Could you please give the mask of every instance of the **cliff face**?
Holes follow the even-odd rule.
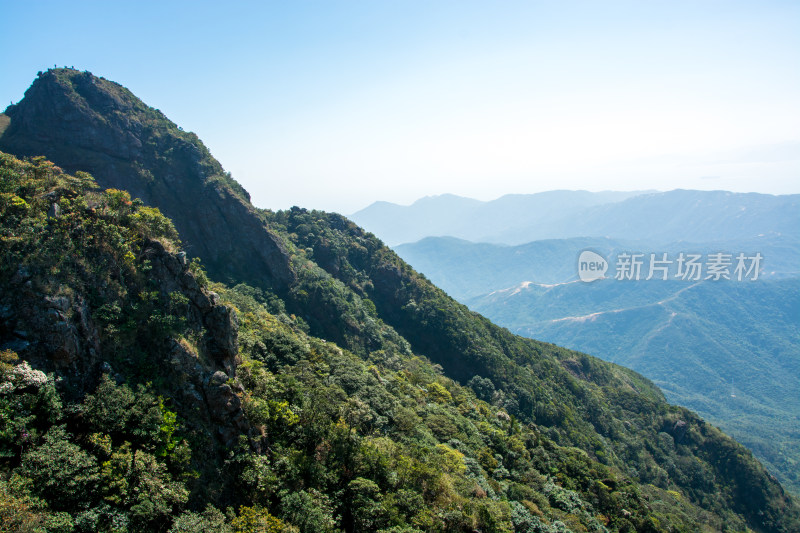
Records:
[[[165,226],[163,217],[147,218],[152,212],[127,200],[127,195],[92,193],[93,183],[89,178],[75,179],[47,162],[23,163],[0,152],[0,175],[3,179],[0,194],[0,344],[0,353],[13,352],[37,369],[55,373],[67,398],[81,398],[94,391],[104,373],[121,382],[125,376],[164,380],[178,410],[188,416],[192,413],[227,445],[249,430],[236,393],[227,382],[235,377],[239,358],[237,313],[220,302],[218,296],[201,285],[184,254],[166,249],[175,246],[166,233],[158,234]]]
[[[122,86],[87,73],[69,69],[57,69],[41,74],[27,91],[22,101],[6,110],[10,123],[0,138],[0,149],[21,156],[43,155],[67,171],[90,171],[102,188],[124,189],[147,204],[158,207],[173,220],[189,255],[200,257],[214,278],[243,280],[280,291],[285,290],[295,279],[281,240],[267,227],[250,204],[248,194],[231,179],[194,134],[182,131],[158,111],[148,107]]]
[[[493,507],[505,501],[518,504],[516,530],[528,530],[521,500],[539,517],[543,505],[549,519],[576,520],[576,530],[664,531],[689,530],[695,521],[713,530],[795,531],[800,508],[742,447],[684,409],[666,404],[657,388],[635,373],[575,352],[511,335],[449,298],[372,236],[342,217],[299,209],[275,213],[259,213],[194,135],[186,133],[117,84],[72,70],[54,70],[39,76],[20,103],[6,110],[11,122],[0,136],[0,147],[21,155],[43,154],[69,170],[90,170],[101,187],[130,190],[98,192],[86,173],[69,176],[41,158],[26,163],[0,153],[0,356],[10,349],[35,368],[54,372],[76,390],[63,386],[63,397],[75,404],[62,415],[81,445],[104,461],[108,452],[90,440],[107,426],[98,398],[110,391],[109,401],[130,393],[104,379],[89,398],[101,374],[132,384],[152,384],[188,422],[186,438],[192,441],[192,466],[200,471],[194,508],[206,503],[264,505],[295,521],[306,518],[289,498],[304,486],[321,499],[308,503],[341,518],[344,531],[380,529],[356,525],[358,516],[373,516],[355,494],[378,497],[417,482],[419,508],[450,513],[456,504],[438,502],[439,488],[458,487],[464,527],[413,521],[428,530],[511,530],[510,508]],[[240,334],[235,314],[221,304],[177,248],[175,227],[158,212],[131,200],[131,196],[158,207],[173,219],[189,254],[200,256],[214,279],[272,289],[273,294],[244,286],[214,289],[241,311]],[[176,477],[185,473],[178,445],[169,453],[169,407],[160,406],[167,435],[157,426],[140,446],[145,453],[162,450]],[[431,482],[421,468],[442,452],[460,481]],[[22,453],[17,442],[1,432],[26,473],[44,481],[38,456]],[[136,420],[112,436],[119,460],[141,431]],[[391,456],[406,443],[420,467],[401,475],[394,471],[409,460],[403,455],[375,459],[372,442]],[[57,431],[42,444],[44,458],[59,441],[62,449],[74,449]],[[73,495],[54,492],[51,499],[71,510]],[[508,527],[477,526],[477,516],[506,522]],[[478,403],[471,391],[441,376],[442,372],[466,385],[488,403]],[[125,512],[139,512],[138,502],[120,500]],[[28,366],[12,372],[24,383]],[[239,502],[224,499],[233,486]],[[401,525],[418,511],[404,510]],[[346,353],[327,341],[334,341],[358,355]],[[436,367],[412,355],[429,355]],[[91,482],[84,493],[98,495]],[[146,395],[155,410],[159,399]]]
[[[141,257],[151,268],[149,275],[158,288],[162,298],[169,298],[169,294],[183,294],[187,300],[183,310],[188,329],[198,333],[196,351],[173,339],[169,340],[169,354],[165,359],[174,382],[180,384],[175,389],[174,396],[183,408],[198,408],[207,415],[222,442],[227,446],[233,446],[240,434],[247,434],[251,428],[241,408],[241,401],[235,392],[241,392],[241,387],[235,391],[227,382],[235,378],[238,361],[238,320],[234,310],[220,303],[218,295],[202,288],[188,266],[185,254],[174,254],[167,252],[159,241],[150,241],[142,248]],[[204,365],[195,352],[206,354]]]

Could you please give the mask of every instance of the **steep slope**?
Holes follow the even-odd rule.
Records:
[[[660,392],[647,381],[623,368],[607,365],[591,357],[543,343],[514,336],[446,296],[387,249],[381,242],[338,215],[294,209],[290,212],[275,214],[275,224],[283,223],[296,243],[313,251],[318,264],[350,286],[362,291],[375,306],[379,315],[409,341],[412,347],[443,366],[445,373],[487,395],[521,420],[534,421],[547,436],[562,445],[579,447],[603,462],[616,466],[650,484],[677,483],[691,493],[693,486],[744,511],[753,487],[752,469],[743,463],[734,464],[750,454],[743,450],[734,454],[725,451],[733,442],[689,412],[666,404]],[[664,433],[686,444],[703,465],[699,471],[685,462],[668,459],[660,445],[643,449],[641,444],[660,442]],[[698,431],[687,443],[682,429],[687,422]],[[700,492],[690,496],[698,503]],[[734,476],[734,485],[724,487]]]
[[[689,407],[715,423],[752,449],[780,480],[795,491],[800,485],[796,466],[800,441],[797,429],[800,418],[800,329],[796,321],[800,308],[800,280],[794,279],[743,285],[722,286],[713,283],[686,285],[679,282],[660,284],[572,286],[544,287],[528,285],[473,299],[468,302],[471,308],[506,326],[513,332],[577,349],[632,368],[646,375],[662,388],[670,401]]]
[[[241,450],[228,456],[230,483],[239,487],[239,517],[256,504],[295,524],[322,508],[321,529],[309,524],[301,529],[361,531],[408,526],[429,530],[558,530],[559,510],[572,530],[691,530],[694,523],[719,530],[793,531],[798,525],[799,506],[745,449],[690,412],[667,404],[658,390],[636,373],[579,353],[512,335],[447,297],[376,239],[341,216],[295,209],[280,213],[256,212],[239,196],[213,197],[212,206],[224,213],[234,201],[282,246],[281,262],[292,275],[282,287],[274,271],[265,269],[265,280],[254,280],[265,292],[241,286],[227,298],[245,312],[238,356],[254,362],[237,396],[249,421],[263,432],[262,452]],[[15,126],[16,119],[50,105],[46,99],[26,99],[9,111],[11,138],[22,153],[35,148],[36,131]],[[451,380],[434,378],[437,369],[421,362],[423,377],[416,377],[414,352],[429,357],[447,376],[467,385],[489,403],[474,428],[456,416],[469,416],[473,394]],[[510,438],[518,427],[531,437],[518,443],[490,429],[499,415]],[[86,76],[72,70],[43,74],[35,83],[60,85],[57,78]],[[89,148],[72,148],[68,156],[74,165],[98,156]],[[223,280],[241,281],[231,261],[215,264]],[[381,391],[398,381],[395,399],[411,413],[381,400]],[[7,198],[12,209],[22,208],[28,194],[20,189]],[[412,431],[422,418],[427,429],[406,442],[397,431]],[[303,329],[354,352],[346,356],[330,343],[308,338]],[[177,176],[146,167],[157,183]],[[378,526],[357,521],[375,513],[385,518]],[[102,187],[115,184],[100,168],[95,177]],[[214,382],[214,386],[229,393],[237,385]],[[547,446],[552,446],[554,461],[529,462],[550,454]],[[387,434],[409,450],[378,439]],[[433,464],[434,472],[406,467]],[[77,105],[62,116],[87,112]],[[377,372],[358,361],[357,356],[377,366]],[[80,244],[79,224],[70,230]],[[530,518],[547,505],[540,521]],[[336,374],[353,360],[351,372]],[[194,213],[190,209],[177,215],[186,219]],[[436,414],[436,403],[450,406]],[[151,266],[144,255],[140,269]],[[147,199],[160,206],[159,195]],[[431,462],[437,453],[445,463]],[[169,165],[171,154],[160,154]],[[112,191],[109,198],[126,198]],[[256,276],[249,270],[242,279]]]
[[[236,373],[238,357],[237,321],[233,311],[219,303],[219,297],[205,288],[201,273],[175,251],[177,235],[171,222],[153,208],[131,201],[127,192],[113,189],[100,193],[88,173],[67,174],[41,158],[27,164],[0,151],[0,389],[0,513],[4,529],[11,531],[159,531],[196,493],[222,491],[227,483],[220,476],[219,446],[236,444],[239,435],[253,434],[234,391],[224,383]]]
[[[712,517],[676,492],[639,484],[630,476],[591,460],[578,450],[559,447],[533,425],[520,424],[501,407],[479,400],[472,391],[441,375],[440,369],[420,358],[376,352],[364,359],[302,332],[302,325],[257,289],[241,284],[232,289],[215,283],[211,293],[205,275],[178,250],[171,221],[117,189],[98,192],[88,174],[68,175],[42,158],[26,163],[0,152],[0,517],[5,531],[143,532],[148,531],[194,532],[465,531],[635,531],[690,530],[697,519],[716,529],[745,527],[740,517],[725,512]],[[673,454],[678,461],[686,454],[679,442]]]
[[[124,189],[149,205],[156,205],[173,220],[189,255],[201,257],[209,271],[219,279],[258,280],[259,284],[267,283],[277,289],[284,289],[295,280],[280,240],[253,214],[248,195],[223,169],[194,134],[182,131],[157,110],[148,107],[122,86],[84,72],[68,69],[53,69],[41,74],[26,92],[24,100],[4,111],[11,121],[0,137],[0,149],[21,156],[44,156],[68,171],[85,171],[100,177],[103,187]]]
[[[800,458],[800,436],[796,430],[800,411],[800,394],[797,378],[800,373],[800,330],[796,319],[800,312],[797,271],[800,266],[800,246],[787,235],[713,244],[678,243],[658,249],[674,258],[685,249],[705,254],[720,250],[759,251],[765,259],[758,282],[710,283],[695,285],[683,281],[625,282],[606,281],[587,284],[577,281],[577,258],[583,249],[593,249],[610,260],[622,251],[655,249],[647,244],[588,238],[539,241],[517,246],[504,246],[442,238],[430,238],[395,248],[404,259],[461,302],[512,332],[576,349],[631,368],[654,380],[665,392],[669,400],[697,411],[749,446],[780,480],[794,491],[800,490],[797,463]],[[731,398],[732,382],[737,384],[736,398]]]

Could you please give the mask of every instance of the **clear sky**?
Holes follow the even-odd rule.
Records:
[[[226,169],[251,192],[255,205],[277,209],[294,205],[351,213],[378,199],[406,204],[425,195],[451,193],[487,200],[506,194],[559,189],[618,190],[692,188],[776,193],[800,193],[800,2],[793,0],[511,1],[427,0],[208,2],[200,1],[116,2],[4,0],[0,36],[0,104],[19,101],[39,70],[54,66],[73,66],[121,83],[184,128],[196,132]]]

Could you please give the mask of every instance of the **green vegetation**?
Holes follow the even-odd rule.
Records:
[[[172,122],[159,110],[146,105],[125,87],[101,77],[96,77],[88,72],[65,68],[39,72],[39,78],[58,85],[62,90],[63,104],[77,111],[83,119],[103,127],[114,127],[124,123],[130,128],[134,122],[137,135],[146,141],[139,148],[147,161],[140,161],[136,168],[143,178],[152,182],[154,172],[189,166],[193,162],[200,164],[207,181],[223,185],[242,199],[249,201],[249,195],[221,166],[210,154],[208,150],[194,133],[185,131]],[[10,105],[0,120],[0,136],[9,124],[9,117],[15,114],[17,105]],[[68,146],[49,147],[63,152]],[[94,143],[100,139],[85,139]],[[104,159],[102,155],[95,154],[99,160]],[[14,134],[12,125],[9,133]],[[94,163],[102,165],[102,160]]]
[[[533,422],[554,441],[565,446],[577,446],[598,460],[636,476],[642,481],[668,488],[673,483],[687,487],[705,478],[706,489],[731,498],[727,504],[704,499],[710,509],[748,499],[731,495],[751,491],[746,484],[735,487],[714,486],[713,477],[725,475],[709,455],[705,457],[705,473],[698,479],[695,464],[670,458],[667,450],[642,450],[642,442],[659,442],[659,435],[675,433],[678,421],[704,428],[709,427],[688,411],[666,405],[659,391],[643,378],[620,367],[604,364],[593,358],[551,345],[517,337],[496,326],[452,300],[405,264],[375,238],[338,215],[294,209],[269,216],[272,227],[282,227],[298,249],[310,251],[316,263],[375,307],[380,318],[395,328],[415,349],[442,365],[446,374],[465,384],[476,375],[489,380],[495,389],[492,401],[525,422]],[[697,454],[715,446],[708,443],[705,435],[714,440],[720,435],[702,429],[693,442],[682,442]],[[743,448],[739,460],[756,463]],[[681,440],[688,434],[681,431]]]
[[[737,465],[744,450],[686,412],[664,404],[648,384],[631,373],[552,346],[538,364],[540,371],[558,375],[558,356],[579,357],[573,364],[593,380],[585,386],[570,378],[548,393],[566,398],[566,390],[580,393],[589,409],[610,409],[592,402],[591,389],[617,402],[617,418],[606,420],[606,433],[626,433],[623,422],[647,416],[650,425],[678,424],[678,415],[687,421],[685,434],[662,431],[653,443],[629,442],[625,450],[648,460],[612,460],[599,439],[592,454],[556,442],[587,443],[591,429],[576,418],[580,403],[551,401],[536,411],[542,420],[558,419],[560,426],[536,425],[520,406],[524,384],[506,394],[496,373],[470,379],[472,391],[442,374],[441,368],[406,352],[397,335],[386,328],[364,326],[354,332],[383,334],[385,348],[374,350],[356,336],[344,338],[357,347],[361,356],[306,333],[309,324],[286,313],[284,302],[257,288],[210,285],[238,315],[238,367],[231,382],[250,426],[227,447],[217,439],[201,404],[187,404],[179,382],[185,375],[162,363],[171,342],[188,346],[208,332],[193,322],[188,302],[192,294],[174,289],[167,278],[157,277],[145,251],[156,238],[163,247],[178,250],[173,227],[156,210],[142,206],[120,190],[97,191],[90,175],[69,176],[45,160],[25,162],[1,155],[3,294],[19,291],[18,306],[34,311],[36,301],[87,301],[91,321],[99,326],[98,378],[89,379],[90,367],[77,349],[72,365],[85,365],[86,375],[72,375],[44,345],[24,350],[49,376],[4,350],[0,391],[2,464],[2,512],[5,519],[45,531],[183,531],[211,529],[234,531],[469,531],[664,531],[669,527],[691,532],[697,519],[715,528],[745,529],[743,518],[726,510],[722,494],[715,495],[717,516],[704,513],[698,505],[714,493],[716,466],[699,458],[698,450],[723,445],[729,449],[726,462]],[[297,230],[297,222],[311,223],[318,234],[341,239],[343,235],[319,225],[326,217],[297,210],[276,215]],[[327,296],[343,288],[312,268],[317,274],[299,285]],[[655,483],[645,484],[619,466],[649,463]],[[673,462],[674,477],[688,476],[682,487],[652,461],[657,453]],[[345,315],[345,319],[366,321],[384,302],[359,299],[364,316]],[[731,479],[730,489],[764,477],[751,458],[743,480]],[[197,364],[214,371],[215,364],[197,353]],[[341,267],[354,287],[359,272]],[[32,320],[28,339],[42,335]],[[630,385],[649,391],[650,398],[632,392]],[[777,517],[763,530],[780,530]],[[520,349],[531,342],[500,334],[519,343]],[[398,260],[383,248],[384,260]],[[378,245],[363,235],[365,245]],[[483,320],[477,327],[492,331]]]
[[[186,309],[189,295],[170,291],[165,279],[146,277],[154,270],[143,251],[153,237],[175,248],[174,231],[167,220],[117,190],[96,191],[90,175],[69,176],[42,159],[27,163],[2,154],[0,170],[2,181],[3,294],[22,289],[21,307],[61,297],[74,302],[86,297],[92,321],[103,327],[99,335],[104,370],[93,384],[61,367],[48,350],[28,349],[32,360],[53,371],[49,376],[4,351],[0,400],[2,412],[2,510],[4,518],[47,531],[180,531],[215,528],[233,531],[322,531],[429,530],[540,531],[620,529],[634,531],[665,522],[689,529],[695,509],[665,490],[644,486],[577,450],[559,447],[533,425],[520,423],[501,407],[484,402],[420,357],[378,350],[363,358],[303,332],[305,325],[281,311],[281,302],[243,284],[230,289],[213,284],[225,302],[238,310],[240,360],[234,381],[252,430],[240,435],[232,448],[215,440],[197,406],[186,405],[175,385],[176,371],[156,368],[170,342],[197,337]],[[648,501],[670,502],[668,514]],[[102,297],[91,298],[91,292],[105,286]],[[25,281],[13,278],[25,269]],[[31,340],[42,332],[29,331]],[[124,364],[134,356],[138,364]]]
[[[636,373],[580,353],[512,335],[446,296],[376,239],[340,216],[298,209],[282,212],[237,211],[250,227],[229,243],[241,257],[256,257],[262,243],[270,244],[269,270],[260,284],[251,263],[246,279],[236,274],[240,266],[218,262],[211,276],[182,252],[172,222],[116,186],[101,190],[87,173],[68,174],[42,158],[25,161],[0,153],[0,513],[5,527],[35,531],[392,531],[575,532],[632,531],[796,531],[800,526],[800,507],[744,448],[687,410],[668,405],[657,388]],[[97,88],[105,99],[133,100],[114,85],[75,72],[46,74]],[[245,204],[220,189],[208,206],[231,213]],[[159,168],[143,165],[142,170],[166,187]],[[287,264],[292,275],[275,284],[278,264]],[[162,154],[169,169],[176,154]],[[114,116],[113,106],[97,119]],[[15,113],[29,113],[22,101]]]
[[[514,333],[578,350],[636,370],[649,378],[663,390],[669,402],[687,406],[749,448],[788,489],[800,494],[800,434],[797,429],[800,413],[800,322],[800,278],[796,277],[800,261],[799,232],[787,235],[726,243],[691,245],[695,252],[710,253],[714,250],[758,250],[764,256],[766,270],[757,281],[695,284],[682,281],[567,283],[577,279],[575,260],[582,250],[591,249],[610,259],[623,250],[664,250],[673,258],[688,246],[681,242],[663,248],[591,238],[539,241],[517,246],[478,244],[450,238],[431,238],[395,248],[399,255],[456,299]]]
[[[256,253],[232,245],[236,240],[264,231],[251,215],[248,194],[224,169],[195,134],[181,129],[158,110],[146,105],[123,86],[89,73],[71,69],[53,69],[41,73],[28,90],[24,99],[5,110],[11,122],[0,136],[0,150],[22,157],[44,156],[69,172],[85,171],[100,178],[102,189],[123,189],[150,206],[156,206],[173,221],[190,253],[201,256],[207,269],[216,279],[254,282],[247,275],[251,269],[258,272],[261,280],[268,279],[272,269],[278,281],[291,276],[284,265],[270,262],[281,257],[279,249],[270,254],[269,243],[261,242]],[[224,208],[220,209],[219,201],[224,201]]]
[[[800,370],[800,326],[796,319],[800,304],[800,279],[762,280],[752,283],[708,283],[691,286],[682,282],[579,284],[570,286],[521,288],[513,297],[506,291],[470,300],[471,307],[517,333],[568,346],[632,368],[648,376],[662,388],[669,400],[691,408],[721,427],[751,449],[788,488],[800,491],[800,447],[796,423],[800,414],[800,387],[796,378]],[[592,320],[578,321],[563,318],[595,314]]]

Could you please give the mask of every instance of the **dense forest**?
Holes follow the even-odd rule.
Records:
[[[63,69],[42,73],[21,102],[6,111],[10,121],[0,137],[0,163],[0,516],[9,531],[724,531],[795,531],[800,529],[800,507],[743,447],[687,410],[667,404],[658,388],[636,373],[577,352],[513,335],[451,299],[374,238],[340,215],[298,209],[276,212],[259,210],[198,141],[114,83],[78,71]],[[213,216],[221,223],[244,222],[200,243],[199,239],[216,231]]]
[[[789,492],[800,494],[800,380],[800,279],[796,271],[800,264],[800,221],[792,234],[728,243],[707,244],[694,250],[740,249],[757,250],[769,259],[756,282],[717,282],[712,279],[692,286],[679,279],[634,283],[613,279],[613,267],[608,271],[611,279],[598,283],[569,283],[578,279],[575,259],[588,248],[610,259],[633,245],[606,238],[553,239],[514,246],[479,244],[447,237],[433,237],[393,248],[401,258],[461,303],[514,333],[567,347],[637,370],[659,386],[669,402],[688,407],[749,448]],[[687,243],[679,241],[663,249],[674,258]],[[777,220],[788,208],[779,196],[774,198]],[[650,250],[647,243],[637,243],[637,250]]]

